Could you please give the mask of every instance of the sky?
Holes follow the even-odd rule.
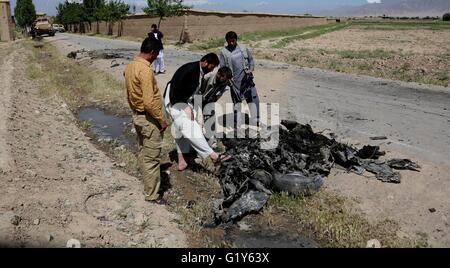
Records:
[[[382,1],[380,0],[297,0],[247,0],[243,1],[229,0],[185,0],[184,3],[192,6],[196,9],[211,10],[235,11],[264,12],[294,14],[303,14],[307,13],[312,14],[317,11],[334,9],[334,8],[342,6],[353,6]],[[65,1],[63,0],[33,0],[37,11],[46,13],[49,15],[56,15],[56,5]],[[138,13],[142,8],[147,6],[147,0],[122,0],[131,6],[136,5]],[[11,0],[12,9],[14,9],[16,0]]]

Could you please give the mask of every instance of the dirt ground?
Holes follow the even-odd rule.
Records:
[[[407,30],[383,30],[369,29],[358,26],[352,26],[349,28],[329,33],[315,38],[295,41],[280,49],[271,47],[280,39],[265,40],[251,43],[257,56],[263,58],[286,62],[307,67],[314,67],[349,73],[363,74],[390,79],[446,86],[450,85],[450,45],[447,41],[450,37],[450,29],[434,30],[413,29]]]
[[[80,241],[83,247],[186,247],[186,236],[174,222],[178,218],[163,207],[146,203],[143,198],[142,184],[138,179],[121,172],[113,161],[95,147],[76,125],[76,121],[64,102],[57,97],[49,98],[41,97],[36,86],[26,78],[26,61],[17,44],[12,44],[14,52],[6,55],[5,50],[9,45],[1,45],[0,79],[1,83],[0,114],[0,246],[15,247],[65,247],[68,240],[72,238]]]
[[[448,247],[450,242],[449,232],[450,228],[450,201],[448,197],[449,178],[450,170],[447,165],[441,165],[423,160],[418,160],[418,156],[404,151],[390,151],[386,152],[390,158],[404,158],[419,161],[422,168],[421,172],[401,171],[402,183],[397,185],[381,183],[372,175],[368,173],[363,177],[348,172],[344,170],[334,170],[326,182],[326,188],[353,199],[372,223],[376,223],[382,219],[394,220],[402,227],[398,235],[417,239],[421,237],[428,241],[429,245],[433,247]],[[352,139],[351,143],[358,143]]]
[[[447,41],[450,37],[450,31],[414,30],[368,30],[357,27],[351,27],[351,28],[333,32],[323,35],[317,38],[293,42],[286,47],[289,49],[298,49],[302,48],[313,49],[359,50],[367,50],[381,49],[406,52],[437,55],[447,53],[450,46]]]

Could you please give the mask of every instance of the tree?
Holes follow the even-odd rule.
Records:
[[[90,31],[92,28],[91,24],[94,20],[96,23],[96,33],[99,34],[99,21],[103,19],[102,14],[102,9],[104,8],[105,4],[105,0],[83,0],[83,5],[86,15],[86,17],[90,27]]]
[[[158,24],[158,28],[159,28],[162,20],[167,17],[181,16],[185,14],[185,11],[191,8],[190,6],[183,5],[183,0],[147,0],[148,7],[144,8],[143,10],[146,14],[150,16],[154,16],[159,18]]]
[[[443,21],[450,21],[450,13],[447,13],[443,15]]]
[[[97,21],[97,25],[98,25],[98,21],[101,19],[98,15],[98,10],[102,8],[105,4],[105,0],[83,0],[83,5],[85,20],[88,22],[90,30],[92,30],[92,25],[91,25],[93,21]]]
[[[126,15],[128,15],[130,12],[130,7],[128,4],[124,3],[121,1],[114,1],[113,15],[113,19],[112,21],[113,23],[119,21],[118,30],[117,36],[122,36],[123,28],[123,24],[122,19],[124,19]]]
[[[78,3],[65,1],[62,5],[61,2],[57,7],[57,11],[56,20],[60,23],[66,25],[67,29],[71,30],[68,26],[72,25],[75,27],[74,31],[76,32],[81,31],[79,32],[84,32],[84,26],[83,21],[85,21],[85,12],[82,5]]]
[[[103,0],[98,8],[97,7],[94,13],[93,12],[93,17],[96,22],[96,34],[98,34],[100,33],[99,26],[99,22],[104,19],[103,15],[103,11],[105,4],[104,0]]]
[[[16,6],[14,10],[14,14],[18,25],[23,28],[27,28],[33,24],[36,19],[36,12],[35,7],[32,1],[33,0],[18,0],[16,4]]]
[[[112,35],[113,33],[113,26],[115,22],[120,21],[129,13],[130,6],[120,0],[113,0],[104,5],[99,14],[100,14],[101,18],[107,22],[108,26],[108,35]],[[121,36],[122,32],[122,23],[120,23],[118,29],[118,36]]]

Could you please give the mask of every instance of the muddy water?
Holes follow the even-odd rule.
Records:
[[[316,242],[308,238],[297,235],[291,235],[283,233],[270,232],[266,233],[259,231],[246,232],[242,231],[235,231],[226,234],[226,240],[234,244],[235,247],[240,248],[316,248],[321,247]]]
[[[133,148],[136,142],[134,135],[130,135],[129,128],[131,121],[131,117],[121,117],[107,113],[98,108],[94,107],[87,107],[80,110],[78,117],[81,120],[89,122],[89,130],[90,134],[91,134],[99,139],[107,140],[116,141],[121,145],[125,145],[126,147]]]
[[[255,226],[249,226],[251,230],[242,230],[236,227],[222,229],[222,227],[213,228],[209,230],[217,240],[225,241],[227,244],[237,248],[315,248],[320,246],[316,242],[297,233],[281,232],[274,230],[264,230]],[[135,134],[130,133],[131,117],[122,117],[108,113],[99,108],[93,107],[87,107],[81,109],[78,115],[79,119],[90,123],[88,130],[90,135],[98,139],[116,141],[119,145],[123,145],[132,150],[136,147],[136,141]],[[196,189],[189,189],[193,187],[187,184],[183,187],[187,195],[192,190],[192,193],[197,193]],[[180,180],[182,178],[174,178]]]

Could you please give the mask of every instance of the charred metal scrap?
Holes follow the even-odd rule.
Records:
[[[273,192],[286,192],[293,195],[311,195],[316,192],[322,187],[324,180],[330,173],[332,166],[337,165],[361,175],[366,171],[373,173],[381,181],[391,183],[400,183],[401,179],[400,174],[392,169],[408,169],[416,171],[421,168],[415,163],[406,159],[394,159],[387,161],[382,161],[378,158],[385,155],[378,146],[364,146],[361,150],[348,145],[340,143],[323,135],[314,133],[310,125],[302,125],[293,121],[282,121],[282,125],[278,147],[272,150],[266,150],[260,149],[260,139],[226,139],[221,141],[227,149],[227,153],[233,156],[232,160],[223,164],[219,170],[218,175],[224,198],[216,201],[214,205],[215,217],[217,223],[237,221],[247,214],[260,211],[263,207]]]
[[[68,53],[67,57],[73,59],[89,58],[92,59],[115,59],[120,58],[131,59],[133,54],[135,51],[134,50],[120,49],[106,49],[90,51],[89,50],[81,49],[83,50],[78,50]]]

